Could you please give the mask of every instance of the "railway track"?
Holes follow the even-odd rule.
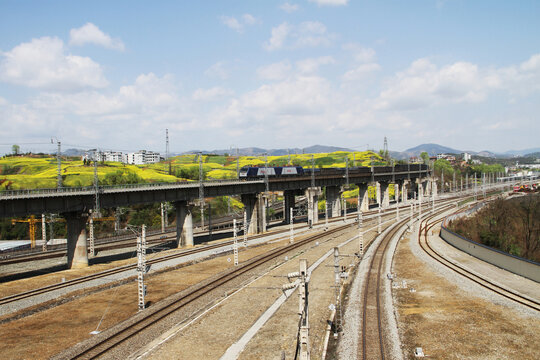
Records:
[[[443,221],[442,219],[435,219],[441,214],[435,214],[428,217],[421,222],[418,237],[418,242],[421,248],[433,259],[453,271],[465,277],[479,285],[496,293],[508,299],[516,302],[536,311],[540,311],[540,302],[522,295],[512,290],[499,285],[488,279],[467,269],[454,261],[447,258],[435,250],[429,243],[428,232],[429,230]]]
[[[361,339],[362,347],[362,359],[386,359],[383,320],[383,313],[381,303],[381,289],[383,285],[380,281],[383,277],[382,271],[387,249],[393,237],[401,231],[403,227],[410,220],[407,216],[392,227],[376,246],[372,256],[363,290],[362,309]],[[454,199],[444,199],[439,202],[439,207],[444,207],[441,211],[440,209],[434,214],[440,214],[453,205],[445,205],[449,201],[453,203]],[[424,204],[423,210],[427,215],[430,208],[430,204]]]
[[[362,340],[362,359],[385,359],[385,347],[383,333],[381,301],[380,296],[382,269],[386,251],[391,240],[402,228],[408,221],[407,217],[395,225],[383,238],[377,245],[372,256],[366,280],[364,284],[363,292],[362,319]]]
[[[103,271],[95,274],[88,275],[65,281],[65,282],[53,284],[24,292],[0,298],[0,305],[4,305],[35,296],[58,290],[67,288],[71,286],[107,277],[109,276],[136,269],[137,264],[130,264]],[[216,244],[210,244],[176,253],[148,260],[146,264],[150,265],[183,257],[195,254],[225,247],[233,244],[233,240],[227,240]],[[274,235],[285,233],[290,233],[288,228],[261,234],[251,235],[247,238],[250,240],[257,239],[265,236]],[[329,223],[340,222],[342,218],[329,219]],[[294,228],[297,229],[305,229],[309,225],[301,225]],[[375,213],[374,211],[369,213]]]
[[[85,359],[93,359],[101,357],[112,351],[127,340],[144,332],[152,332],[152,327],[164,319],[191,303],[241,275],[245,274],[263,264],[298,248],[330,235],[340,232],[355,224],[345,224],[323,232],[319,233],[255,257],[208,280],[200,283],[179,294],[178,294],[139,313],[130,319],[107,330],[86,342],[75,346],[58,355],[58,358]]]

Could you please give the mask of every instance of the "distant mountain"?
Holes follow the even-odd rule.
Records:
[[[265,153],[271,156],[280,156],[287,155],[288,153],[292,154],[313,153],[326,153],[338,151],[353,151],[353,150],[341,147],[318,145],[314,145],[303,149],[299,148],[294,148],[270,149],[266,149],[255,147],[242,148],[238,149],[240,155],[245,156],[259,156]],[[182,154],[191,154],[201,152],[208,154],[224,155],[225,154],[236,155],[236,149],[222,149],[220,150],[191,150]]]
[[[406,150],[401,153],[404,154],[408,157],[419,156],[423,152],[427,152],[430,156],[434,156],[438,154],[445,153],[459,154],[463,152],[462,151],[443,146],[436,144],[431,143],[427,144],[422,144],[412,148]]]
[[[66,156],[81,156],[85,154],[85,150],[72,148],[70,149],[68,149],[60,153],[63,155]]]
[[[517,150],[510,150],[505,152],[504,154],[516,156],[522,156],[533,153],[540,152],[540,148],[529,148],[531,149]]]

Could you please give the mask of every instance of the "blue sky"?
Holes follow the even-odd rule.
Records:
[[[55,136],[67,147],[96,147],[114,150],[165,150],[165,129],[169,128],[171,152],[256,146],[266,148],[304,147],[315,144],[343,146],[359,149],[382,148],[385,135],[392,150],[401,150],[423,143],[433,142],[459,149],[500,151],[540,147],[540,1],[467,1],[463,0],[385,1],[329,0],[270,1],[0,1],[0,153],[11,151],[9,144],[19,143],[23,150],[54,151],[53,145],[40,145]]]

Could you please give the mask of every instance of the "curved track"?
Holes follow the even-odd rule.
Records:
[[[429,244],[428,233],[429,230],[443,221],[442,219],[435,219],[441,214],[434,214],[421,221],[418,237],[418,241],[420,246],[431,258],[453,271],[465,277],[479,285],[496,293],[508,299],[516,302],[536,311],[540,311],[540,302],[517,293],[511,289],[501,286],[486,278],[467,269],[454,261],[447,258],[438,252]]]

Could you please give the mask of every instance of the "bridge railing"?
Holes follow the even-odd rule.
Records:
[[[9,190],[0,191],[0,199],[6,199],[18,197],[31,196],[56,195],[62,194],[71,195],[86,195],[95,193],[95,186],[88,186],[86,187],[69,187],[55,188],[33,189]],[[117,191],[121,190],[132,191],[151,189],[170,189],[188,187],[199,187],[199,181],[178,181],[180,182],[168,183],[129,184],[119,185],[104,185],[98,187],[100,193],[105,193],[111,191]],[[218,179],[214,180],[203,181],[204,186],[236,184],[249,182],[254,183],[263,183],[264,181],[260,179],[247,179],[243,180],[233,179]]]

